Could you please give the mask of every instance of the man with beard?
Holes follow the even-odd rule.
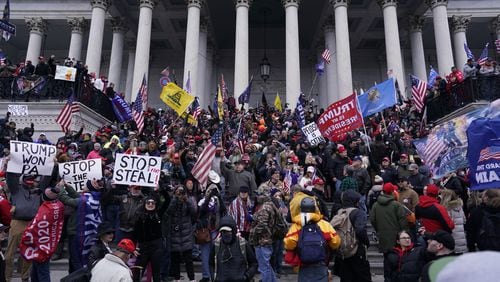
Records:
[[[380,172],[384,183],[388,183],[389,182],[393,184],[397,184],[398,180],[398,172],[394,166],[393,167],[390,160],[388,157],[384,157],[382,161],[381,166]]]
[[[246,186],[250,188],[250,193],[257,191],[257,187],[253,173],[249,172],[250,171],[245,170],[245,162],[240,161],[235,164],[235,169],[227,168],[225,163],[221,163],[221,170],[224,177],[229,188],[225,195],[226,196],[226,200],[230,201],[234,200],[237,196],[239,192],[239,187]]]

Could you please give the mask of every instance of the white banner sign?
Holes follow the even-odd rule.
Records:
[[[85,187],[87,180],[100,179],[102,178],[102,163],[101,159],[89,159],[91,160],[86,160],[70,162],[67,162],[59,164],[59,175],[64,178],[65,182],[73,186],[77,192],[81,192]]]
[[[10,141],[10,159],[8,163],[7,170],[9,172],[24,174],[41,175],[51,175],[53,170],[55,155],[56,157],[56,146],[48,145],[17,141]]]
[[[306,136],[311,146],[315,146],[322,142],[326,141],[325,140],[322,135],[316,123],[312,122],[313,123],[308,124],[303,127],[302,126],[302,131]]]
[[[4,171],[5,159],[6,158],[0,158],[0,171]]]
[[[70,81],[74,82],[76,77],[76,72],[77,72],[76,68],[71,67],[61,66],[57,65],[56,68],[55,79],[57,80],[61,80]]]
[[[160,178],[161,162],[161,158],[157,157],[134,155],[120,154],[116,154],[113,178],[115,184],[134,185],[149,187],[156,187]]]
[[[28,116],[28,106],[26,105],[8,105],[8,110],[6,110],[12,114],[12,116]]]

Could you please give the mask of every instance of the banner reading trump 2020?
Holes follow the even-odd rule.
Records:
[[[161,162],[161,158],[157,157],[123,154],[116,154],[116,159],[114,169],[113,180],[115,184],[132,185],[151,187],[156,187],[160,178]]]
[[[362,126],[363,122],[361,114],[357,106],[356,93],[349,96],[330,105],[318,119],[317,123],[320,130],[323,135],[332,141],[339,141],[343,139],[347,132],[354,130]]]
[[[467,130],[468,146],[467,156],[470,166],[470,170],[471,190],[478,190],[496,188],[500,188],[500,118],[489,119],[481,118],[472,121]]]
[[[10,159],[7,166],[7,171],[14,173],[38,175],[51,175],[54,164],[54,159],[56,155],[56,147],[51,145],[47,145],[28,142],[14,141],[10,141]]]

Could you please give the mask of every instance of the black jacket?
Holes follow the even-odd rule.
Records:
[[[333,178],[333,177],[337,178],[338,181],[344,178],[343,172],[344,168],[344,166],[349,164],[349,160],[347,157],[343,158],[337,155],[336,155],[331,158],[328,161],[327,165],[328,175]]]
[[[96,262],[103,258],[104,258],[105,255],[109,253],[108,249],[105,247],[104,243],[100,240],[99,240],[91,247],[90,252],[88,259],[88,264],[89,266],[93,266]]]
[[[417,175],[411,175],[408,177],[408,181],[412,186],[415,191],[420,195],[422,195],[424,187],[428,184],[428,178],[427,178],[423,175],[420,173],[415,174]]]
[[[386,261],[384,259],[384,269],[388,270],[387,277],[389,282],[418,282],[422,273],[422,270],[427,261],[427,254],[426,247],[420,246],[422,247],[414,247],[409,250],[403,251],[398,247],[396,247],[392,250],[388,252]]]
[[[500,207],[492,206],[488,206],[483,203],[479,206],[476,207],[471,210],[469,217],[465,226],[466,235],[467,239],[467,243],[469,251],[484,250],[489,249],[479,240],[479,236],[482,229],[483,222],[483,218],[486,212],[490,214],[500,214]],[[500,230],[500,226],[496,226],[496,230]]]
[[[139,217],[135,224],[134,229],[134,237],[139,243],[150,242],[162,238],[161,225],[160,217],[158,216],[156,212],[150,212],[144,211]]]

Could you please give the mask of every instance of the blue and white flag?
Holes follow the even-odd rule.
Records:
[[[366,117],[382,111],[387,108],[393,106],[397,103],[397,99],[396,90],[393,77],[381,83],[376,85],[369,89],[364,93],[358,96],[359,105],[363,117]]]
[[[318,64],[314,67],[316,67],[316,71],[318,75],[322,75],[324,73],[325,69],[325,62],[322,58],[319,63],[318,61]]]
[[[467,136],[468,140],[474,140],[474,142],[468,142],[467,157],[470,167],[471,190],[480,190],[500,187],[500,118],[480,118],[472,121],[467,130]]]
[[[431,66],[430,73],[429,71],[428,85],[428,89],[434,88],[433,87],[436,80],[439,75],[437,71]]]
[[[305,102],[304,95],[302,94],[300,94],[298,98],[297,104],[294,112],[295,118],[297,122],[298,127],[301,128],[305,126]]]
[[[124,122],[129,120],[132,119],[132,113],[131,109],[129,105],[123,98],[118,95],[114,95],[116,96],[112,99],[111,99],[113,110],[119,122]]]
[[[473,54],[468,46],[466,42],[464,42],[464,49],[468,59],[476,60],[475,59],[475,58]]]

